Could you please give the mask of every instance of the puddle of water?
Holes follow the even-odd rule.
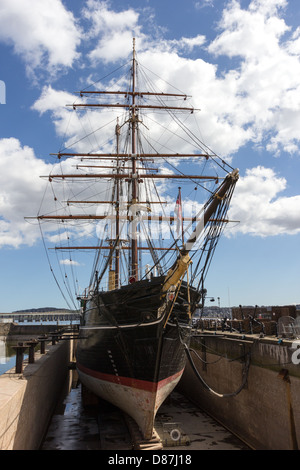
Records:
[[[15,351],[12,346],[15,346],[15,342],[10,342],[5,339],[7,338],[1,338],[0,341],[0,375],[15,367],[16,358]]]

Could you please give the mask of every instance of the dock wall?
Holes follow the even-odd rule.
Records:
[[[295,363],[295,343],[290,340],[280,340],[276,338],[255,338],[242,335],[233,336],[220,334],[203,333],[195,336],[191,343],[191,357],[200,377],[197,377],[188,359],[186,368],[178,388],[183,394],[253,448],[257,450],[298,450],[300,443],[300,364]],[[246,358],[250,359],[249,368],[247,368]]]
[[[72,349],[73,341],[63,341],[53,345],[47,344],[45,354],[35,353],[35,360],[33,364],[24,363],[23,374],[18,374],[12,369],[0,376],[0,450],[38,450],[45,434],[57,402],[68,377],[68,366],[73,353]]]
[[[44,325],[34,324],[31,325],[25,324],[14,323],[0,323],[0,336],[5,336],[9,338],[27,335],[27,337],[35,336],[39,336],[45,334],[49,334],[55,330],[56,331],[63,330],[64,327],[51,324],[42,324]]]

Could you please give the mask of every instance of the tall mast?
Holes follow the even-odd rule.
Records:
[[[132,139],[132,195],[131,204],[133,205],[137,203],[137,189],[136,166],[136,143],[137,117],[137,113],[135,105],[136,70],[135,47],[135,38],[133,38],[133,47],[132,70],[132,98],[131,117]],[[131,241],[131,276],[136,282],[138,279],[138,260],[137,239],[137,235],[135,229],[133,234],[131,231],[132,238]]]
[[[150,250],[154,263],[156,263],[152,252],[159,250],[177,250],[178,248],[153,247],[148,241],[148,246],[143,246],[138,238],[136,219],[150,221],[167,221],[171,223],[176,220],[174,216],[164,216],[151,213],[150,208],[147,214],[137,216],[134,209],[140,207],[136,204],[148,204],[149,201],[141,202],[140,197],[139,184],[148,179],[187,179],[193,182],[197,180],[207,181],[214,180],[217,184],[221,178],[215,175],[188,175],[181,172],[167,173],[153,173],[158,170],[142,164],[160,158],[164,159],[185,157],[197,160],[217,157],[212,151],[203,149],[201,153],[144,153],[142,147],[139,143],[139,123],[142,123],[139,113],[140,109],[152,110],[181,111],[194,112],[195,108],[187,106],[170,106],[170,102],[165,104],[164,99],[168,97],[182,98],[186,101],[187,95],[178,93],[146,92],[140,89],[137,81],[138,63],[136,59],[135,38],[133,38],[130,91],[120,91],[110,90],[104,91],[92,90],[79,92],[81,97],[87,95],[116,95],[116,102],[76,103],[66,106],[72,106],[75,110],[79,107],[122,108],[128,111],[127,118],[123,125],[127,123],[128,129],[129,148],[125,148],[126,153],[120,153],[120,127],[118,119],[115,129],[116,143],[116,153],[91,152],[87,153],[58,152],[58,159],[65,157],[80,157],[82,161],[86,160],[89,164],[75,165],[79,172],[52,174],[48,175],[49,181],[56,179],[93,179],[98,181],[102,179],[115,180],[111,201],[90,199],[78,200],[68,200],[67,203],[86,204],[94,205],[111,203],[115,205],[116,216],[110,215],[115,223],[115,237],[112,236],[109,245],[90,246],[58,247],[54,249],[105,250],[110,250],[109,260],[105,264],[99,277],[99,283],[109,267],[109,289],[119,289],[121,282],[121,265],[120,250],[128,250],[129,265],[127,274],[130,283],[139,280],[139,271],[141,267],[139,260],[139,253],[146,250]],[[224,223],[229,222],[222,215],[212,218],[219,204],[236,181],[236,175],[232,174],[231,179],[225,178],[222,186],[222,192],[217,192],[214,200],[205,213],[205,223]],[[173,265],[171,277],[169,273],[165,282],[164,290],[180,279],[185,272],[190,262],[188,246],[194,240],[189,240],[180,251],[180,258],[175,268]],[[60,214],[39,215],[37,219],[56,219],[62,222],[81,220],[101,220],[109,218],[106,214],[102,215],[84,211],[79,213],[71,214],[64,212]],[[120,203],[122,180],[128,183],[128,196],[127,205],[133,209],[131,213],[121,212]],[[129,243],[125,246],[120,239],[123,224],[130,223],[129,237]],[[158,105],[149,104],[141,99],[145,96],[159,96],[163,98]],[[112,165],[105,166],[105,160],[115,163],[114,171],[105,173],[96,168],[105,168],[112,169]],[[104,161],[103,166],[93,164],[93,160]],[[125,97],[125,103],[119,103],[117,96]],[[194,221],[194,218],[182,217],[181,221]],[[81,168],[95,168],[95,171],[82,171]],[[150,201],[156,205],[162,201]]]
[[[118,178],[116,181],[116,187],[117,191],[116,198],[116,246],[115,269],[115,288],[117,289],[119,286],[119,275],[120,255],[119,244],[120,230],[119,223],[120,219],[119,215],[120,207],[120,181]],[[116,151],[118,155],[119,153],[119,146],[120,126],[118,120],[117,121],[116,128],[115,133],[116,131]],[[120,166],[119,165],[119,157],[117,160],[117,173],[119,173]]]

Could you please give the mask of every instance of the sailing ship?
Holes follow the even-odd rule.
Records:
[[[179,381],[183,373],[192,329],[192,319],[195,311],[205,304],[204,280],[219,237],[228,220],[227,213],[234,188],[238,179],[238,172],[201,142],[178,116],[195,114],[196,110],[187,104],[188,96],[178,90],[157,91],[149,80],[150,92],[140,88],[145,69],[138,60],[134,41],[129,66],[129,78],[126,82],[127,89],[121,92],[113,82],[111,90],[86,89],[79,92],[79,99],[70,106],[76,111],[86,108],[98,113],[102,131],[107,135],[102,119],[105,110],[122,113],[116,117],[109,115],[112,128],[111,137],[97,145],[97,150],[76,152],[60,151],[57,156],[61,171],[51,172],[49,179],[56,203],[59,182],[76,185],[68,198],[53,212],[39,213],[38,218],[43,232],[45,222],[58,222],[62,228],[62,244],[54,247],[54,253],[80,253],[85,263],[89,252],[95,255],[89,287],[76,296],[81,308],[80,332],[76,354],[77,369],[81,383],[98,396],[116,405],[136,421],[145,439],[151,439],[157,410]],[[171,194],[171,184],[179,181],[186,189],[207,195],[204,203],[196,205],[197,213],[184,214],[183,186],[175,188],[175,198]],[[172,144],[168,134],[173,128],[173,121],[184,134],[184,139],[176,131],[172,136],[178,151],[164,150]],[[162,121],[163,134],[168,136],[163,145],[158,136],[158,120],[166,112],[169,122]],[[182,163],[193,162],[197,169],[188,175],[179,169]],[[73,254],[59,266],[75,269]],[[86,225],[89,221],[96,225],[97,243]],[[153,140],[148,133],[148,122],[154,123],[155,135]],[[200,166],[201,161],[207,170],[215,171],[208,177]],[[81,232],[77,232],[77,245],[74,241],[75,227],[81,226]],[[83,246],[81,240],[84,233],[90,241]],[[85,190],[90,191],[88,196],[82,198]],[[186,150],[178,153],[183,143]],[[163,231],[168,227],[168,237]],[[76,170],[70,171],[71,166],[76,166]],[[223,175],[216,173],[216,167]],[[69,222],[72,229],[66,229]]]

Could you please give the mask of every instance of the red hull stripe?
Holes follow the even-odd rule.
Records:
[[[148,381],[118,376],[103,373],[89,369],[82,365],[77,362],[77,368],[84,373],[90,376],[103,381],[109,382],[126,386],[146,391],[155,392],[166,385],[179,377],[183,373],[183,369],[179,372],[156,383]]]

